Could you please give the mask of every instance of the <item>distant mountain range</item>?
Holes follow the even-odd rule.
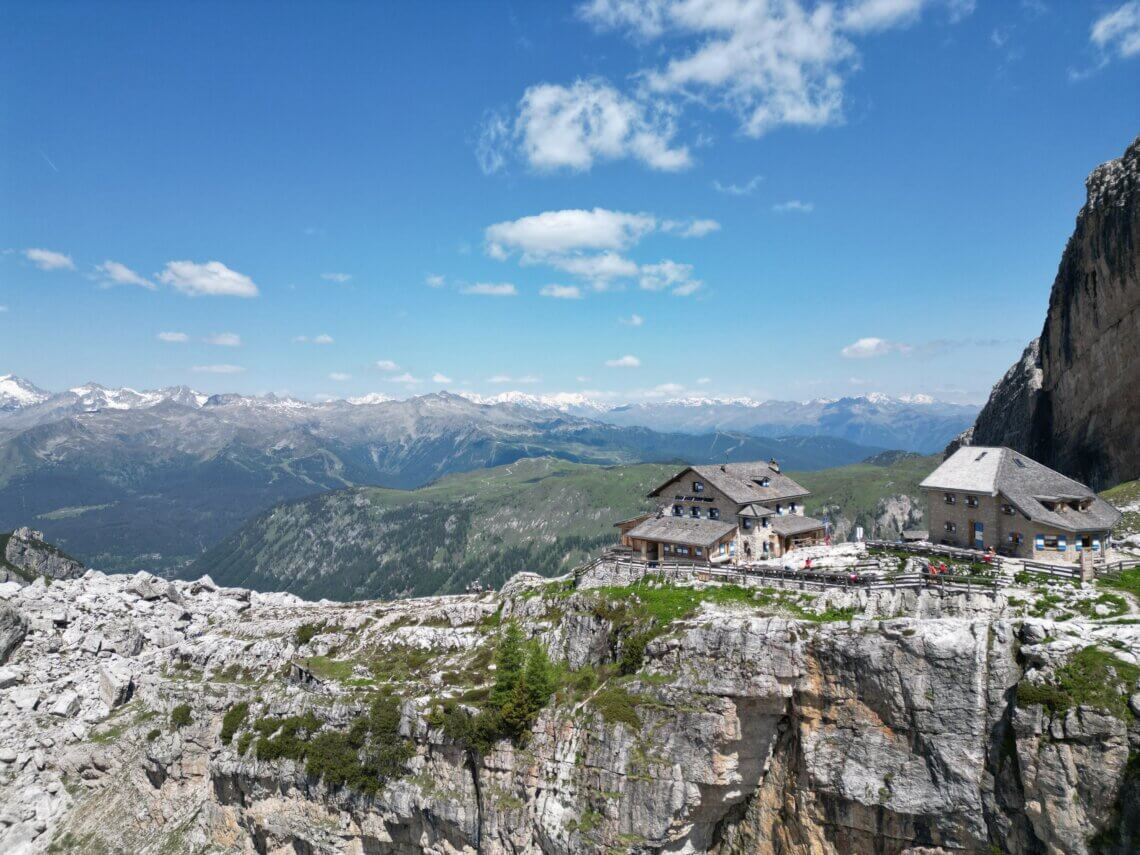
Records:
[[[616,405],[578,394],[538,395],[510,392],[494,396],[475,399],[485,403],[506,403],[538,409],[552,409],[617,425],[646,427],[660,431],[694,433],[729,431],[758,436],[830,436],[868,445],[926,453],[942,450],[949,439],[973,422],[980,408],[976,405],[941,402],[923,394],[895,398],[876,393],[861,396],[804,401],[758,401],[747,398],[697,397]]]
[[[252,516],[281,501],[362,484],[411,489],[447,474],[508,464],[523,458],[549,456],[573,462],[609,464],[667,461],[715,462],[777,457],[787,468],[814,469],[852,463],[883,449],[832,436],[759,437],[742,432],[704,429],[699,432],[661,431],[587,418],[550,407],[508,402],[484,403],[451,393],[429,394],[400,401],[368,399],[314,403],[270,396],[204,395],[184,387],[147,391],[107,388],[93,383],[52,395],[17,377],[5,376],[0,385],[0,530],[29,524],[92,566],[110,570],[169,569],[185,565]]]

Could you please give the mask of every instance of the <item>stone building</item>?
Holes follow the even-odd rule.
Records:
[[[919,485],[927,498],[930,541],[964,548],[991,549],[1015,557],[1049,561],[1079,561],[1086,551],[1099,558],[1107,548],[1110,530],[1122,514],[1087,487],[1007,447],[966,446],[958,449]]]
[[[810,492],[781,472],[778,463],[774,461],[687,467],[647,495],[659,501],[656,512],[617,523],[622,543],[648,560],[681,560],[738,563],[780,556],[794,548],[821,543],[825,537],[825,523],[803,515],[803,500]]]

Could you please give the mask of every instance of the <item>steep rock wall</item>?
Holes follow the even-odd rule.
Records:
[[[1140,477],[1140,443],[1136,426],[1140,412],[1140,136],[1120,158],[1095,168],[1086,181],[1087,198],[1064,252],[1052,289],[1043,332],[995,387],[967,442],[979,445],[1008,445],[1097,488]]]

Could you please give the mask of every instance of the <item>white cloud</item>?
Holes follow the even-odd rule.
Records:
[[[743,184],[738,185],[733,183],[723,184],[719,181],[714,180],[713,185],[714,189],[718,192],[726,195],[739,196],[744,196],[751,195],[757,188],[764,179],[762,175],[756,175]]]
[[[189,335],[183,332],[169,331],[164,331],[157,334],[157,338],[163,342],[174,343],[184,343],[189,341]]]
[[[396,362],[389,360],[376,360],[376,367],[385,372],[394,372],[399,370],[399,366]]]
[[[691,166],[692,159],[687,147],[673,144],[675,135],[674,110],[666,103],[647,102],[626,96],[604,80],[579,80],[567,86],[547,82],[531,86],[524,93],[517,106],[517,114],[513,124],[501,115],[485,116],[476,146],[476,156],[484,172],[491,173],[503,168],[509,156],[516,152],[534,169],[545,172],[563,169],[586,172],[595,162],[631,158],[660,171],[676,171]]]
[[[635,277],[640,269],[636,263],[614,252],[606,252],[595,255],[552,257],[546,262],[559,270],[599,283],[604,283],[614,279]]]
[[[857,359],[879,357],[896,352],[906,355],[913,350],[912,346],[904,343],[888,341],[877,337],[864,337],[842,348],[841,354],[844,358]]]
[[[540,382],[540,378],[534,375],[525,375],[517,377],[506,374],[497,374],[487,378],[487,382],[495,385],[513,384],[528,385]]]
[[[668,114],[669,105],[690,102],[735,113],[745,134],[756,137],[783,126],[821,127],[842,121],[845,78],[859,67],[859,58],[851,37],[911,24],[926,6],[944,5],[952,22],[971,12],[975,0],[856,0],[838,5],[830,2],[807,5],[801,0],[590,0],[578,8],[580,15],[600,30],[624,30],[637,42],[660,40],[663,65],[638,72],[637,103]]]
[[[589,210],[575,209],[557,210],[494,224],[486,228],[485,235],[488,253],[497,258],[504,258],[512,252],[520,252],[526,258],[536,258],[582,251],[621,250],[633,245],[657,227],[656,217],[645,213],[629,213],[599,208]]]
[[[235,374],[244,372],[244,367],[231,364],[214,364],[210,365],[204,365],[194,366],[191,370],[198,373],[229,374]]]
[[[641,315],[634,313],[627,318],[621,318],[620,322],[625,325],[635,327],[639,327],[644,324],[644,320]]]
[[[482,172],[486,175],[491,175],[503,170],[506,166],[513,142],[513,132],[509,119],[501,113],[487,110],[480,125],[475,143],[475,156]]]
[[[466,294],[499,297],[509,297],[517,295],[517,289],[513,284],[507,283],[476,283],[476,284],[465,286],[460,289],[461,293]]]
[[[706,385],[711,383],[711,378],[707,377],[698,378],[696,382],[700,385]]]
[[[421,383],[420,379],[407,372],[390,378],[389,381],[406,385],[415,385]]]
[[[257,285],[247,276],[231,269],[221,262],[213,261],[202,264],[184,260],[167,262],[164,271],[157,276],[160,281],[191,297],[207,295],[249,298],[258,296],[259,292]]]
[[[329,379],[334,381],[341,382],[351,379],[351,375],[347,373],[341,372],[333,372],[328,375]]]
[[[320,275],[323,280],[339,283],[343,283],[347,282],[352,278],[351,274],[332,272],[321,273]]]
[[[659,291],[670,289],[673,294],[679,296],[688,296],[700,289],[703,284],[700,280],[692,279],[693,269],[692,265],[676,262],[667,259],[655,264],[641,265],[639,284],[642,289],[652,291]]]
[[[550,284],[541,288],[539,295],[559,299],[580,299],[582,295],[581,290],[578,286],[571,286],[554,284]]]
[[[439,384],[449,384],[453,383],[453,379],[439,372],[437,372],[432,375],[432,382]]]
[[[916,21],[926,0],[860,0],[847,6],[842,12],[840,18],[842,25],[845,29],[860,33],[875,32]]]
[[[633,368],[640,367],[641,362],[636,356],[627,354],[618,358],[608,360],[604,363],[607,367],[626,368]]]
[[[232,347],[240,347],[242,342],[239,334],[228,332],[224,332],[211,335],[204,339],[206,343],[217,346]]]
[[[662,223],[662,231],[675,233],[684,238],[701,238],[713,232],[720,230],[721,226],[715,219],[696,219],[687,221],[667,220]]]
[[[1112,11],[1104,14],[1095,20],[1090,29],[1090,41],[1106,54],[1114,54],[1120,58],[1130,58],[1140,55],[1140,0],[1130,0]]]
[[[441,275],[430,274],[425,277],[425,284],[432,288],[442,288],[445,284],[445,277]]]
[[[797,213],[811,213],[814,209],[814,203],[794,199],[781,203],[777,203],[772,206],[773,211],[779,213],[786,213],[790,212]]]
[[[95,267],[101,281],[106,285],[133,285],[152,290],[156,289],[155,284],[119,262],[108,260]]]
[[[313,338],[313,343],[319,345],[328,345],[334,343],[334,338],[327,334],[320,334]]]
[[[37,248],[24,249],[23,253],[27,260],[42,270],[48,271],[57,270],[75,270],[75,264],[69,255],[49,250]]]

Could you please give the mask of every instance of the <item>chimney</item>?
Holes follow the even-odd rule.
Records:
[[[779,464],[775,458],[771,458],[769,462],[769,466],[770,470],[778,474],[780,472],[780,468]]]
[[[720,466],[720,470],[723,472],[726,472],[726,466],[725,464],[721,464]]]

